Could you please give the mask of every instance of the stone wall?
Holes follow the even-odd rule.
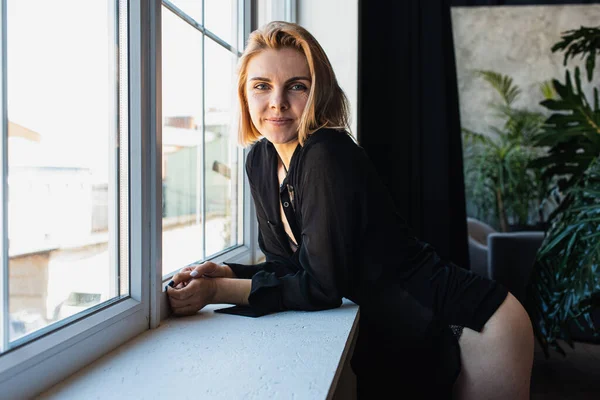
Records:
[[[452,9],[452,19],[460,102],[461,122],[463,127],[485,133],[488,125],[497,123],[488,105],[492,101],[499,98],[496,93],[482,78],[476,77],[473,71],[479,69],[486,69],[512,76],[523,92],[515,105],[542,111],[546,110],[538,104],[543,98],[538,85],[544,81],[557,78],[564,82],[563,53],[552,53],[551,48],[561,37],[562,32],[584,26],[600,26],[600,5],[578,5],[576,6],[506,6],[484,7],[456,7]],[[593,84],[598,88],[600,81],[600,65],[597,65]],[[568,62],[568,67],[572,70],[576,64],[583,67],[584,63],[577,58]],[[588,90],[588,100],[591,100],[591,90]]]

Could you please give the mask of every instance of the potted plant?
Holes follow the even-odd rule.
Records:
[[[490,126],[487,133],[476,132],[469,129],[463,129],[465,188],[471,215],[504,232],[514,230],[539,229],[536,225],[544,222],[543,216],[538,215],[537,211],[546,191],[545,182],[542,182],[540,169],[530,169],[529,162],[545,153],[543,149],[533,146],[535,137],[539,133],[545,118],[544,114],[513,106],[521,92],[511,77],[492,71],[481,70],[476,72],[499,94],[501,100],[490,105],[503,122],[501,127]]]
[[[563,339],[573,347],[575,327],[582,331],[587,331],[600,340],[600,333],[596,328],[591,313],[600,308],[600,157],[597,157],[579,179],[567,189],[565,198],[557,210],[556,216],[538,253],[528,288],[527,309],[532,320],[534,332],[546,355],[550,346],[565,354],[556,339]]]
[[[558,183],[554,190],[564,195],[561,204],[550,216],[551,226],[537,256],[528,286],[526,307],[530,315],[535,333],[547,357],[550,345],[565,355],[557,340],[562,339],[573,347],[573,340],[600,340],[600,336],[593,321],[600,322],[600,105],[598,87],[593,87],[593,103],[588,102],[582,86],[580,68],[575,67],[573,83],[570,73],[567,69],[564,84],[556,80],[551,81],[557,97],[541,102],[551,113],[535,143],[537,147],[549,149],[548,154],[535,160],[530,164],[540,168],[545,179],[556,178]],[[576,55],[581,55],[586,61],[586,74],[588,83],[592,82],[597,57],[600,53],[600,28],[581,27],[564,33],[561,40],[553,46],[552,51],[565,51],[564,64]]]

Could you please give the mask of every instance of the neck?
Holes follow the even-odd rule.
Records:
[[[294,140],[294,141],[286,143],[280,144],[273,144],[281,160],[284,164],[285,168],[288,169],[290,164],[291,158],[298,144],[298,140]]]

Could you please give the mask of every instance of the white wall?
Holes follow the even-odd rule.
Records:
[[[358,40],[358,0],[297,0],[297,22],[311,33],[323,47],[332,65],[339,83],[349,99],[351,110],[351,131],[356,137],[357,86]]]
[[[293,0],[284,1],[280,0],[258,0],[256,9],[257,13],[257,28],[259,28],[271,21],[289,21],[293,22],[295,15],[294,9],[295,5]]]

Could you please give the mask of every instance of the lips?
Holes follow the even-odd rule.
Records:
[[[266,121],[274,125],[283,125],[291,123],[293,120],[289,118],[270,118],[266,119]]]

